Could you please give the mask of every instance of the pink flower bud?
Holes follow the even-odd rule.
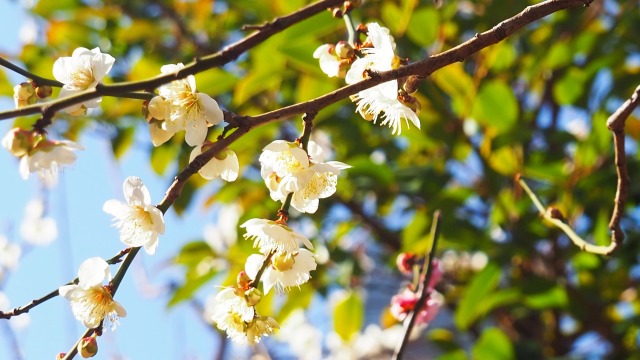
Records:
[[[96,355],[98,351],[98,346],[95,337],[89,336],[90,337],[85,337],[78,343],[77,349],[78,353],[84,358],[88,358],[92,357]]]
[[[400,272],[406,275],[411,275],[413,272],[413,267],[415,263],[416,259],[416,255],[411,253],[402,253],[397,256],[396,263],[397,267]]]

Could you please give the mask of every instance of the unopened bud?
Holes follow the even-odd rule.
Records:
[[[336,55],[342,59],[348,59],[352,58],[354,54],[354,50],[353,47],[347,42],[345,41],[341,41],[336,44],[335,49]]]
[[[398,99],[401,103],[409,108],[417,114],[418,114],[421,109],[421,106],[418,100],[414,97],[410,95],[406,94],[401,94],[398,98]]]
[[[245,271],[242,271],[238,273],[237,278],[237,283],[239,288],[244,289],[248,289],[252,281],[252,279],[247,275]]]
[[[416,92],[420,81],[417,77],[413,76],[410,76],[405,82],[403,86],[403,88],[408,94],[412,94]]]
[[[21,157],[27,154],[32,150],[35,145],[35,141],[34,133],[31,131],[18,128],[14,128],[9,131],[2,141],[2,146],[9,150],[13,155],[17,157]]]
[[[413,272],[413,267],[415,263],[417,258],[415,254],[409,253],[402,253],[397,256],[396,263],[397,267],[400,272],[407,275],[411,275]]]
[[[261,291],[255,288],[250,288],[249,290],[245,291],[244,296],[245,294],[245,299],[248,305],[251,306],[256,306],[260,301],[262,297],[262,295]]]
[[[95,337],[91,336],[85,337],[79,342],[77,348],[78,353],[84,358],[88,358],[92,357],[96,355],[98,351],[98,346]]]
[[[37,96],[37,97],[41,99],[45,99],[52,95],[52,87],[47,85],[43,85],[45,86],[39,86],[35,89],[35,93]]]
[[[334,8],[333,7],[332,12],[333,17],[338,18],[342,18],[343,14],[343,13],[342,9],[338,8]]]
[[[24,82],[17,85],[14,88],[14,97],[15,97],[21,100],[26,100],[31,97],[35,94],[35,90],[31,82]]]
[[[217,153],[214,157],[218,160],[224,160],[226,159],[228,155],[230,150],[228,148]]]
[[[351,61],[347,59],[346,59],[339,61],[339,64],[338,77],[343,78],[345,78],[347,73],[351,66]]]
[[[63,358],[67,355],[65,354],[67,353],[61,352],[57,354],[56,359],[56,360],[60,360],[65,359]]]

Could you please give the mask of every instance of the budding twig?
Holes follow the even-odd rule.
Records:
[[[404,335],[402,340],[396,348],[392,359],[397,360],[402,359],[403,354],[407,344],[417,316],[420,311],[424,306],[430,294],[429,285],[433,271],[433,261],[437,248],[437,244],[439,236],[439,225],[440,211],[436,210],[433,216],[433,220],[431,230],[431,234],[432,244],[429,252],[425,259],[421,273],[421,277],[424,276],[419,288],[420,296],[413,309],[405,320],[403,329]]]

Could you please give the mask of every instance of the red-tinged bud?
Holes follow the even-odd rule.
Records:
[[[353,48],[348,42],[345,41],[341,41],[336,44],[335,49],[336,55],[342,59],[349,59],[353,57],[355,52]]]
[[[416,255],[411,253],[402,253],[397,256],[396,263],[397,267],[400,272],[407,275],[411,275],[413,272],[413,267],[417,259]]]
[[[98,346],[95,337],[89,336],[90,337],[85,337],[78,343],[77,349],[78,353],[84,358],[88,358],[92,357],[96,355],[98,351]]]
[[[241,271],[237,276],[237,283],[239,288],[243,289],[247,289],[249,288],[252,281],[252,279],[247,275],[245,271]]]
[[[43,85],[45,86],[39,86],[35,88],[35,93],[39,99],[45,99],[52,95],[52,87],[47,85]]]
[[[336,18],[342,18],[343,14],[343,13],[342,9],[338,8],[333,8],[332,11],[332,15]]]
[[[67,353],[61,352],[57,354],[56,359],[56,360],[60,360],[65,359],[63,358],[67,355],[65,354]]]

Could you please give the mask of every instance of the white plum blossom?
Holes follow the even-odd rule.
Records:
[[[243,343],[247,340],[246,332],[247,324],[253,320],[255,316],[255,311],[254,307],[249,305],[243,293],[238,288],[230,287],[225,287],[215,297],[215,302],[212,309],[208,310],[212,313],[211,319],[219,329],[226,332],[229,338],[231,338],[234,342]]]
[[[398,83],[396,79],[359,92],[351,98],[358,104],[356,110],[366,119],[371,119],[375,124],[382,113],[381,126],[387,125],[391,128],[393,134],[401,134],[401,119],[404,118],[407,124],[412,123],[420,129],[420,122],[415,112],[398,99]],[[369,42],[374,46],[360,49],[364,57],[355,60],[345,77],[345,81],[349,84],[354,84],[365,79],[367,69],[378,72],[391,70],[396,67],[395,44],[393,37],[389,34],[389,30],[376,23],[367,24]]]
[[[53,69],[53,74],[56,79],[64,84],[59,95],[62,98],[84,90],[95,88],[101,80],[111,69],[116,59],[108,54],[103,54],[98,47],[91,50],[81,47],[74,50],[71,57],[61,57],[54,62]],[[80,105],[70,107],[64,110],[73,113],[83,106],[87,108],[97,107],[102,98],[97,98],[85,102]]]
[[[275,140],[264,148],[262,153],[259,158],[261,165],[261,175],[266,182],[268,178],[275,176],[281,178],[309,167],[309,156],[299,145],[293,142],[289,142],[282,140]]]
[[[22,221],[21,220],[19,231],[23,240],[32,245],[44,246],[49,244],[57,238],[58,233],[56,221],[51,217],[45,216],[45,210],[44,201],[41,199],[33,199],[27,203]]]
[[[120,240],[125,244],[132,247],[137,247],[144,246],[147,253],[151,255],[155,253],[158,245],[158,235],[163,234],[165,230],[165,226],[162,212],[152,204],[149,192],[139,177],[131,176],[124,181],[123,187],[126,203],[116,200],[109,200],[103,205],[103,210],[115,217],[115,226],[120,229]]]
[[[314,51],[313,57],[319,60],[319,64],[321,69],[324,73],[330,77],[335,77],[339,76],[340,71],[341,59],[336,55],[334,46],[329,44],[323,44]]]
[[[245,239],[254,241],[254,247],[258,247],[261,252],[266,254],[272,251],[289,253],[298,251],[300,243],[309,249],[313,249],[311,242],[303,235],[294,231],[285,224],[270,220],[264,219],[250,219],[240,226],[246,229],[244,236]]]
[[[272,200],[284,202],[289,194],[294,193],[291,205],[300,212],[314,213],[318,209],[319,199],[328,197],[335,193],[338,175],[342,169],[351,167],[338,161],[321,162],[324,158],[321,147],[311,140],[308,144],[308,154],[294,143],[278,140],[268,145],[260,156],[261,168],[261,174],[270,192]]]
[[[44,184],[50,187],[57,184],[59,169],[74,163],[77,157],[74,151],[85,149],[80,145],[71,141],[51,141],[43,138],[28,154],[21,157],[19,167],[19,171],[23,179],[27,180],[31,173],[37,173]]]
[[[216,101],[206,94],[196,91],[195,77],[189,74],[186,78],[175,80],[168,84],[162,86],[158,89],[159,95],[151,100],[148,107],[149,115],[158,120],[163,120],[161,128],[173,134],[183,130],[186,132],[185,137],[186,142],[191,146],[201,145],[206,138],[208,126],[216,125],[222,122],[224,115]],[[171,74],[177,72],[185,66],[181,63],[161,66],[161,74]]]
[[[274,318],[265,316],[261,316],[253,320],[247,327],[246,334],[247,340],[250,345],[254,345],[257,343],[259,343],[262,337],[270,335],[274,333],[276,329],[279,329],[279,325]]]
[[[94,257],[86,260],[81,264],[78,273],[78,284],[61,286],[58,291],[60,295],[64,297],[70,301],[72,311],[76,319],[80,321],[88,328],[96,328],[104,318],[107,327],[113,330],[117,324],[118,317],[125,317],[127,313],[123,306],[113,299],[109,286],[104,286],[102,281],[110,281],[111,277],[108,263],[99,257]]]
[[[267,267],[262,275],[261,280],[263,282],[265,295],[274,285],[279,291],[284,291],[290,287],[299,286],[307,282],[311,277],[309,272],[315,270],[317,266],[314,254],[306,249],[300,249],[296,252],[292,253],[277,253],[272,257],[271,264]],[[252,280],[256,278],[257,273],[264,263],[266,256],[258,254],[252,254],[247,260],[245,264],[245,272]]]
[[[237,154],[229,149],[226,149],[221,151],[205,164],[198,172],[202,177],[208,180],[211,180],[219,177],[226,181],[230,182],[237,179],[239,170],[239,164]],[[205,148],[209,145],[207,144],[200,146],[196,146],[192,151],[190,155],[189,162],[192,162],[198,155],[202,154],[204,148]]]

